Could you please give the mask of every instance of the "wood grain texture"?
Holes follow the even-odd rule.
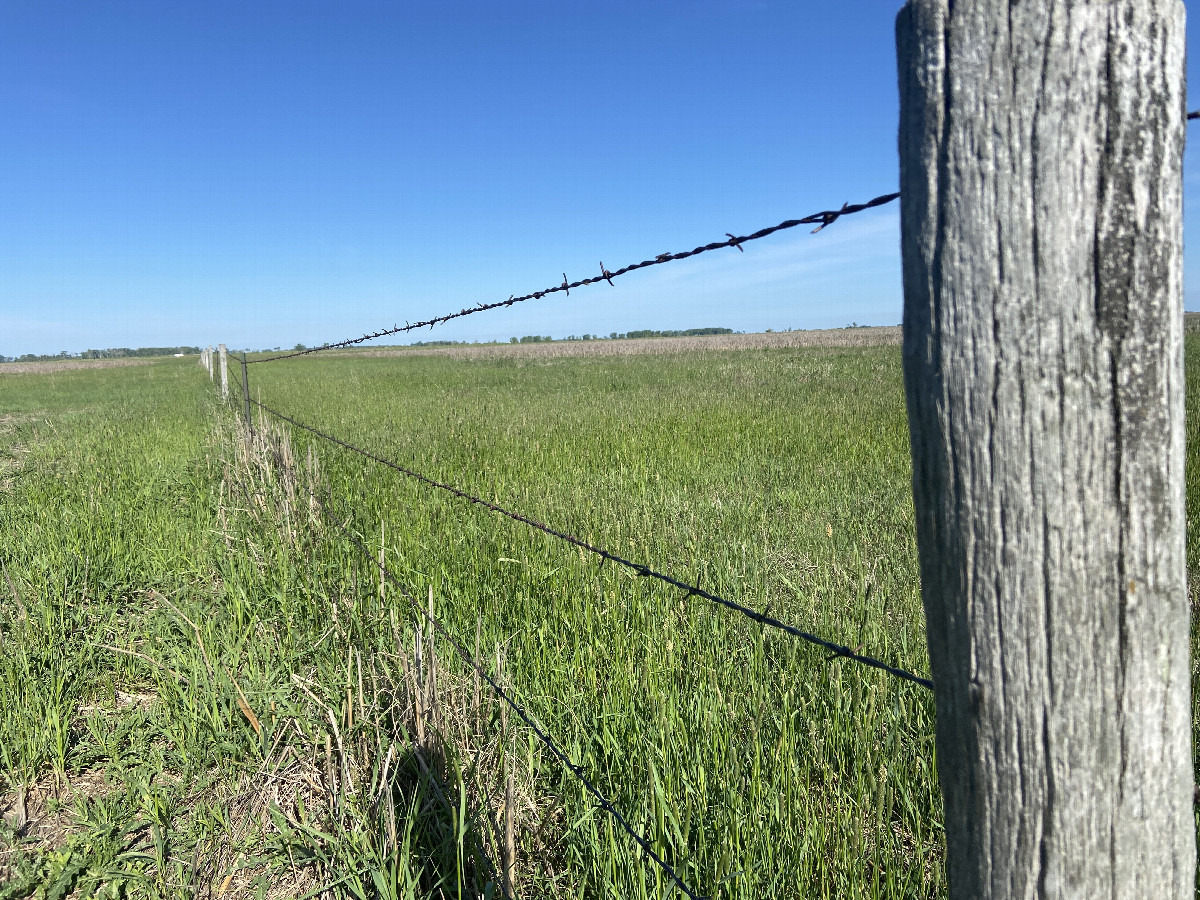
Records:
[[[938,767],[945,800],[949,881],[953,898],[1190,898],[1194,894],[1195,848],[1185,556],[1182,318],[1182,154],[1185,128],[1183,4],[1177,0],[1026,2],[911,0],[898,16],[905,369],[923,593],[938,712]]]

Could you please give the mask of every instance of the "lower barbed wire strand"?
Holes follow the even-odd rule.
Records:
[[[252,403],[267,413],[332,443],[409,477],[550,535],[600,557],[626,567],[642,576],[650,577],[685,591],[688,596],[697,596],[740,613],[758,623],[778,630],[830,651],[833,658],[846,658],[932,690],[934,686],[931,680],[858,652],[849,647],[807,632],[746,606],[654,570],[643,564],[633,562],[519,513],[514,512],[452,486],[406,468],[398,463],[342,440],[252,399]]]
[[[482,678],[496,695],[529,727],[545,747],[573,774],[595,801],[674,882],[684,894],[693,900],[710,900],[691,889],[667,862],[656,853],[647,839],[636,831],[598,788],[588,778],[581,767],[573,763],[568,756],[538,724],[528,712],[519,704],[489,675],[461,641],[419,603],[408,589],[375,555],[346,524],[336,516],[330,516],[325,502],[310,490],[310,494],[329,520],[334,522],[363,555],[405,598],[409,603],[453,648],[466,665]],[[347,523],[353,514],[344,508]]]

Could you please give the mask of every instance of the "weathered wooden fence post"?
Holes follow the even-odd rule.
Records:
[[[910,0],[898,17],[905,375],[914,470],[913,484],[929,650],[937,697],[938,765],[945,804],[951,898],[1192,898],[1196,887],[1189,681],[1189,618],[1185,566],[1181,175],[1185,123],[1183,3],[1178,0],[1028,1]]]
[[[225,343],[221,343],[218,347],[221,390],[222,400],[227,401],[229,396],[228,383],[227,350]]]
[[[241,359],[241,364],[244,416],[247,439],[248,441],[252,431],[252,425],[247,364],[246,353],[244,350]]]

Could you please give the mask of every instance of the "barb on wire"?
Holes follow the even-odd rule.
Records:
[[[1189,120],[1200,119],[1200,110],[1187,113],[1186,119]]]
[[[608,272],[601,262],[601,275],[570,282],[564,272],[562,284],[521,296],[510,295],[506,300],[484,303],[403,326],[396,325],[354,338],[254,360],[248,360],[247,364],[272,362],[355,345],[378,338],[442,324],[471,314],[507,306],[559,292],[569,293],[570,289],[607,281],[611,286],[613,278],[641,269],[691,257],[722,248],[735,247],[741,252],[744,243],[766,237],[779,231],[803,225],[818,225],[811,233],[820,232],[841,217],[890,203],[900,196],[898,192],[883,195],[861,204],[844,204],[839,210],[825,210],[797,219],[791,219],[748,235],[736,236],[728,233],[728,240],[706,244],[687,251],[659,254],[655,257]]]
[[[654,570],[644,564],[634,562],[528,517],[406,468],[398,463],[344,441],[252,399],[252,403],[269,414],[341,447],[414,479],[550,535],[600,557],[628,568],[640,576],[653,578],[685,591],[688,596],[697,596],[740,613],[760,624],[777,629],[832,652],[835,658],[846,658],[877,669],[932,690],[932,681],[869,656],[864,655],[849,647],[802,630],[744,605],[704,590],[697,584],[690,584]]]
[[[326,504],[310,490],[310,494],[321,509],[355,545],[371,564],[377,567],[384,578],[399,590],[412,607],[450,644],[462,660],[480,676],[497,696],[529,727],[541,742],[580,782],[602,810],[609,814],[632,839],[675,883],[691,900],[708,900],[692,890],[663,858],[657,854],[647,839],[636,831],[600,790],[588,778],[582,766],[574,764],[570,758],[537,723],[529,712],[514,700],[483,667],[462,642],[418,602],[407,588],[346,524],[350,518],[348,514],[344,522],[335,516],[329,516]]]

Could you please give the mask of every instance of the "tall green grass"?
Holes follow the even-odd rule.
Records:
[[[401,707],[406,637],[390,610],[359,603],[343,542],[333,544],[294,497],[296,484],[273,460],[288,447],[278,442],[248,452],[198,369],[165,361],[142,368],[15,378],[0,383],[0,424],[19,463],[0,495],[0,897],[194,897],[197,891],[231,897],[305,895],[424,897],[487,893],[488,867],[477,825],[453,791],[468,799],[454,742],[409,739],[410,718]],[[485,710],[453,728],[452,738],[468,738],[491,724]],[[331,602],[347,606],[345,615],[330,628]],[[461,696],[453,677],[448,675],[440,695]],[[293,576],[312,588],[293,592]]]
[[[99,874],[124,870],[130,879],[142,878],[148,864],[126,839],[132,826],[162,834],[169,809],[187,790],[162,778],[166,770],[185,780],[208,777],[211,752],[192,753],[162,736],[168,710],[146,710],[139,697],[153,680],[134,657],[111,653],[103,645],[121,645],[156,654],[163,626],[146,606],[150,591],[191,592],[210,583],[218,561],[209,534],[214,517],[208,489],[211,474],[204,453],[213,405],[198,388],[196,369],[156,364],[150,367],[5,377],[0,382],[0,424],[7,453],[17,464],[0,493],[0,769],[0,786],[8,803],[7,852],[0,854],[0,896],[19,896],[38,888],[46,896],[64,896],[80,882],[128,881]],[[70,813],[83,825],[70,838],[57,827],[65,794],[35,789],[40,785],[65,786],[71,777],[84,782],[83,772],[96,776]],[[159,877],[186,881],[181,862],[170,862],[160,841]],[[55,834],[49,850],[33,838],[50,832]],[[12,825],[28,818],[27,832]]]
[[[289,437],[260,422],[250,447],[194,362],[166,360],[142,367],[0,378],[0,422],[7,463],[0,472],[0,812],[0,898],[30,896],[266,896],[499,897],[503,861],[504,773],[514,773],[518,894],[529,897],[668,897],[680,894],[513,717],[506,717],[450,649],[420,630],[414,609],[340,533],[346,523],[396,574],[494,672],[498,650],[506,686],[695,891],[716,897],[937,897],[945,895],[931,695],[622,569],[293,430]],[[250,369],[252,395],[299,419],[706,589],[919,673],[926,673],[898,350],[864,348],[751,351],[615,358],[495,359],[313,357]],[[1188,378],[1189,454],[1198,444],[1196,377]],[[313,506],[308,488],[330,492],[336,522]],[[1200,375],[1200,343],[1188,341],[1188,375]],[[1188,465],[1189,511],[1200,503],[1200,480]],[[1189,567],[1200,562],[1197,529],[1189,516]]]
[[[933,770],[932,699],[921,689],[854,666],[712,605],[589,558],[569,546],[318,442],[332,494],[346,501],[355,527],[369,537],[386,522],[388,564],[422,597],[431,588],[449,628],[466,638],[481,624],[484,645],[505,644],[513,690],[696,891],[721,896],[937,896],[941,890],[940,811]],[[252,395],[306,422],[617,552],[797,625],[919,671],[927,671],[921,630],[902,392],[895,349],[544,360],[323,359],[251,368]],[[529,743],[527,765],[562,804],[564,828],[546,847],[579,896],[661,896],[669,883],[586,797],[572,777]]]

